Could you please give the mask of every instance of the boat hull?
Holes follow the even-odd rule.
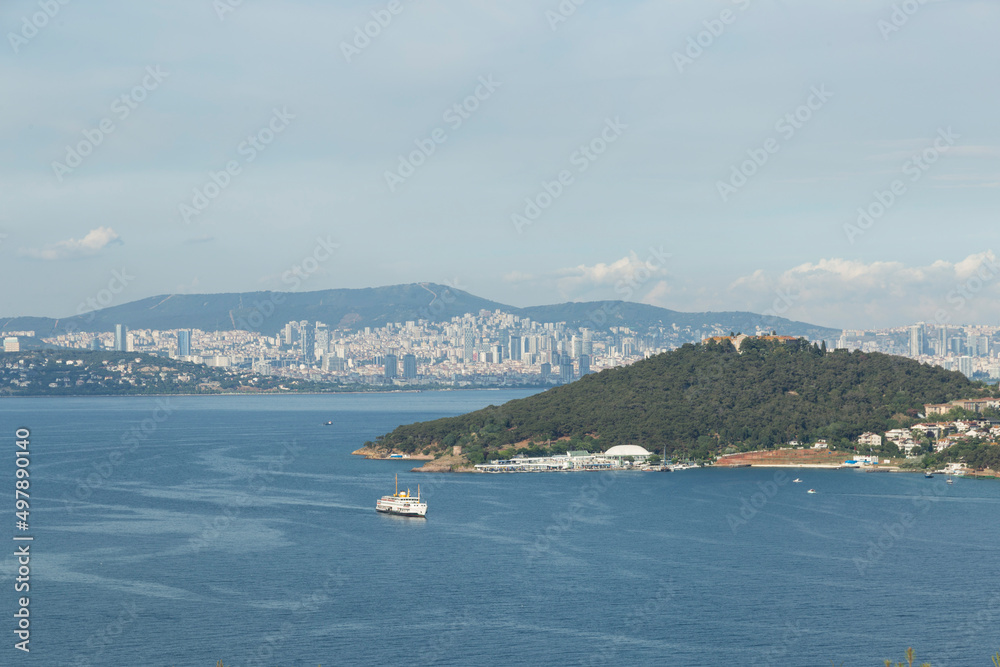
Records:
[[[419,518],[426,518],[426,507],[421,508],[417,507],[401,508],[402,507],[386,506],[380,504],[376,506],[376,511],[380,513],[390,514],[399,516]]]

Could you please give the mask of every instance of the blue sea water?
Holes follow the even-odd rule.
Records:
[[[0,664],[22,665],[254,665],[522,664],[725,665],[881,665],[886,658],[901,660],[908,645],[932,665],[987,665],[1000,646],[999,483],[914,475],[777,469],[701,469],[672,473],[564,473],[513,475],[430,475],[410,472],[413,461],[368,461],[349,454],[364,442],[400,424],[461,413],[532,393],[509,390],[315,396],[14,399],[0,400],[0,433],[8,453],[0,471],[0,497],[7,498],[4,556],[0,556],[0,607],[8,621]],[[31,430],[31,654],[14,649],[14,534],[14,432],[20,426]],[[375,499],[391,491],[397,472],[401,486],[420,487],[430,506],[426,521],[375,514]]]

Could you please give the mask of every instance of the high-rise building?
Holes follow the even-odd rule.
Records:
[[[403,358],[403,379],[415,379],[417,376],[417,369],[416,356],[413,354],[406,354]]]
[[[466,363],[473,361],[473,357],[475,349],[475,332],[470,329],[465,329],[464,331],[463,344],[463,358]]]
[[[582,377],[587,374],[591,373],[590,366],[590,355],[581,355],[578,362],[579,366],[579,376]]]
[[[191,330],[179,330],[177,334],[178,348],[178,356],[191,356]]]
[[[960,337],[956,336],[949,339],[950,347],[950,351],[954,354],[959,356],[965,353],[965,345],[964,340]]]
[[[288,322],[284,328],[284,344],[290,347],[297,340],[296,333],[296,324],[293,322]]]
[[[509,338],[509,358],[514,361],[520,361],[522,357],[522,346],[521,337],[517,335],[511,335]]]
[[[572,359],[569,355],[563,355],[560,360],[559,368],[560,370],[560,383],[567,384],[573,381],[574,371]]]
[[[980,356],[979,349],[979,343],[978,336],[970,331],[966,336],[966,354],[972,357]]]
[[[315,327],[315,353],[325,353],[329,351],[330,337],[330,332],[326,324],[321,322],[316,322]]]
[[[126,325],[122,324],[116,324],[115,326],[114,351],[124,352],[127,351],[127,338],[128,330]]]
[[[398,374],[398,360],[395,354],[389,354],[384,356],[384,377],[388,379],[396,378]]]
[[[909,353],[911,357],[915,357],[924,354],[924,326],[922,323],[914,325],[909,328]]]
[[[958,370],[967,377],[971,378],[973,374],[973,361],[971,356],[963,356],[958,359],[959,363]]]
[[[315,331],[309,326],[308,322],[303,322],[300,326],[300,343],[299,350],[304,363],[312,363],[315,359]]]
[[[583,342],[581,338],[574,334],[571,339],[570,352],[572,358],[576,359],[580,357],[583,353],[582,346],[583,348]]]
[[[551,372],[551,365],[548,363],[542,363],[540,366],[540,375],[542,380],[547,380]]]
[[[582,354],[584,355],[593,356],[593,346],[592,333],[589,328],[584,328],[581,330],[582,336]]]

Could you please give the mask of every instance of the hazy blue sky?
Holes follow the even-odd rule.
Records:
[[[484,297],[520,305],[624,297],[679,310],[754,310],[838,327],[893,326],[918,320],[997,323],[1000,265],[995,264],[1000,166],[999,3],[992,1],[784,0],[692,1],[383,1],[147,0],[143,2],[14,0],[2,4],[0,215],[0,315],[66,316],[110,286],[116,304],[156,294],[374,286],[423,281],[450,283]]]

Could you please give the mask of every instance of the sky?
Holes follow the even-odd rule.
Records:
[[[516,306],[620,298],[683,311],[750,310],[838,328],[896,327],[918,322],[999,324],[1000,270],[997,216],[1000,190],[999,2],[971,0],[802,0],[639,0],[371,1],[169,0],[123,1],[11,0],[0,5],[0,134],[0,316],[70,316],[98,297],[108,306],[160,294],[351,288],[431,281]]]

